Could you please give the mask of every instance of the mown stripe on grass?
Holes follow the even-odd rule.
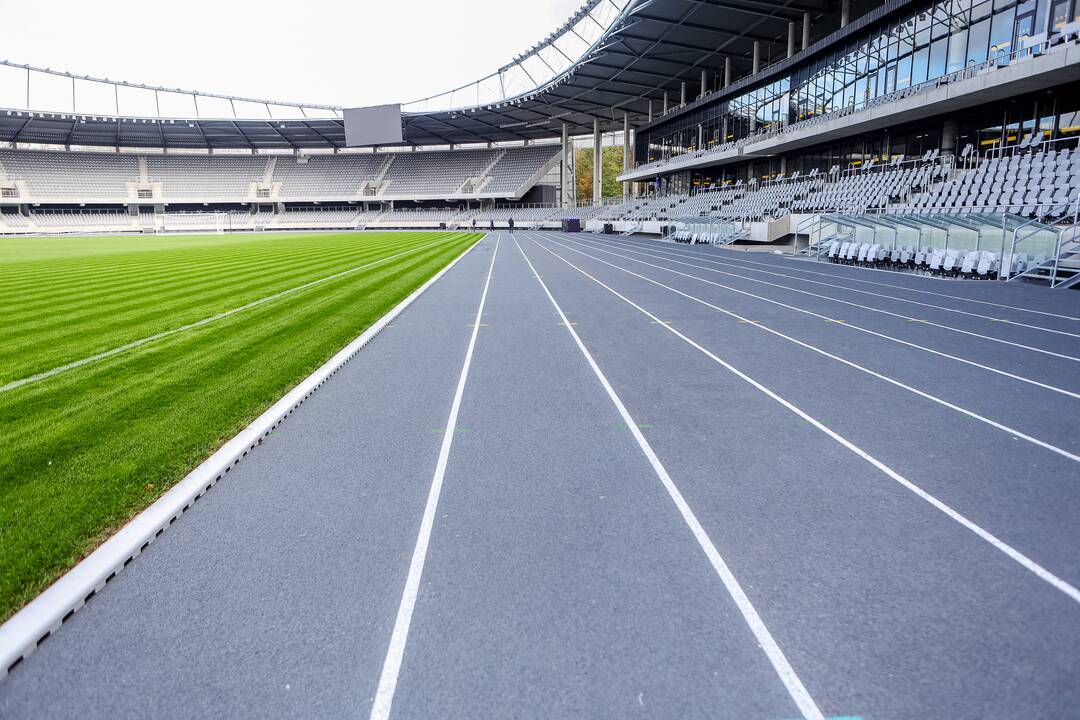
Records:
[[[128,282],[133,271],[137,271],[140,277],[150,282],[160,282],[163,277],[182,269],[203,272],[234,264],[238,265],[271,259],[285,255],[295,260],[304,257],[297,252],[305,247],[305,243],[295,242],[285,243],[275,242],[269,247],[260,249],[242,246],[211,254],[197,250],[189,252],[187,248],[159,251],[150,256],[143,254],[121,257],[104,265],[96,264],[92,267],[79,266],[66,269],[55,284],[46,283],[38,274],[42,262],[22,263],[13,273],[14,279],[0,278],[4,286],[13,290],[20,290],[25,286],[29,291],[22,294],[28,299],[35,299],[39,296],[55,299],[57,291],[70,287],[84,293],[117,281]],[[377,247],[409,239],[407,235],[389,240],[350,242],[341,242],[324,246],[319,250],[324,253],[355,248]],[[430,232],[421,236],[432,237]]]
[[[423,245],[362,265],[355,267],[287,289],[189,324],[139,339],[118,347],[65,364],[37,374],[12,381],[0,386],[0,393],[5,392],[58,375],[62,373],[130,350],[166,337],[201,327],[236,314],[354,273],[362,269],[390,261],[444,241],[440,240],[433,243]]]
[[[256,272],[254,277],[214,277],[209,286],[191,290],[191,297],[170,300],[174,295],[167,293],[164,299],[160,293],[143,293],[123,305],[114,304],[111,289],[95,299],[101,310],[94,313],[94,320],[74,313],[76,319],[66,322],[73,314],[63,303],[58,302],[54,318],[44,321],[12,320],[20,335],[7,339],[0,328],[0,341],[4,344],[7,363],[0,370],[0,382],[32,375],[129,342],[230,309],[246,301],[327,273],[330,269],[342,267],[347,259],[357,263],[386,253],[389,246],[400,247],[405,243],[384,244],[361,253],[353,253],[341,262],[324,262],[303,272],[293,272],[288,268],[269,276],[264,288],[259,284],[266,275]],[[183,294],[189,289],[182,287],[177,290]]]

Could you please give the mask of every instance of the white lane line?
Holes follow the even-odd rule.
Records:
[[[995,428],[1073,461],[1080,462],[1080,456],[971,411],[938,397],[913,387],[805,342],[763,325],[760,321],[752,320],[646,276],[558,242],[549,238],[551,243],[609,266],[727,315],[737,320],[741,323],[745,323],[867,374]]]
[[[838,324],[845,327],[909,347],[965,364],[1076,399],[1080,399],[1080,394],[1068,390],[970,360],[885,334],[851,323],[842,321],[828,316],[752,293],[730,286],[659,265],[654,264],[574,240],[567,240],[594,250],[705,283],[772,304]]]
[[[819,280],[811,280],[806,277],[768,270],[759,270],[755,268],[748,268],[737,258],[718,260],[704,257],[700,260],[725,268],[733,268],[747,272],[754,272],[781,277],[801,283],[810,283],[814,285],[822,285],[853,293],[903,302],[953,313],[975,317],[997,323],[1002,323],[1044,332],[1051,332],[1055,335],[1063,335],[1073,338],[1080,338],[1079,332],[1073,332],[1013,321],[1003,317],[997,317],[955,308],[947,308],[943,305],[936,305],[930,302],[926,302],[877,293],[871,290],[862,290],[834,283],[826,283]],[[672,249],[665,252],[683,257],[689,257],[682,253],[674,253]],[[755,264],[761,264],[751,261],[745,261]]]
[[[770,398],[774,400],[817,429],[861,458],[953,520],[966,528],[1074,601],[1080,604],[1080,590],[1048,570],[955,510],[836,432],[830,429],[798,407],[719,357],[670,325],[660,325],[664,328]],[[651,319],[659,319],[655,315],[579,267],[534,240],[538,246],[610,292]]]
[[[627,252],[645,255],[670,262],[689,266],[699,270],[730,276],[750,282],[758,283],[846,305],[881,314],[897,317],[950,331],[1007,345],[1080,363],[1080,357],[1068,355],[963,329],[866,305],[759,279],[678,260],[668,257],[640,251],[625,249],[623,245],[597,240],[593,242],[603,242],[610,246],[620,246]],[[1068,336],[1072,333],[1060,333]]]
[[[370,716],[371,720],[386,720],[390,714],[421,579],[451,447],[455,433],[462,398],[471,363],[485,303],[501,238],[499,234],[496,241],[465,357],[453,399],[436,466],[411,560],[406,581],[398,610]]]
[[[52,377],[82,366],[120,354],[158,340],[206,325],[275,300],[389,261],[450,240],[445,237],[437,241],[429,243],[362,265],[358,266],[284,290],[212,316],[169,330],[158,333],[36,374],[12,381],[0,387],[0,393],[5,392]]]
[[[1080,321],[1079,317],[982,300],[898,285],[850,277],[844,277],[838,274],[792,267],[792,271],[845,280],[930,295],[961,301],[968,302],[1063,319],[1075,321]],[[731,262],[740,262],[767,267],[777,267],[771,264],[720,255]],[[878,272],[892,272],[873,268],[859,268],[855,267],[854,270],[866,270]],[[680,254],[686,257],[699,257],[700,253],[688,252]],[[923,279],[934,280],[938,279],[911,275]],[[788,256],[783,256],[788,260],[795,259]],[[637,244],[645,246],[645,242]]]
[[[633,418],[584,344],[526,254],[515,239],[516,245],[588,363],[618,411],[684,520],[727,590],[793,700],[806,720],[824,720],[824,716],[792,667],[732,572],[641,431]]]

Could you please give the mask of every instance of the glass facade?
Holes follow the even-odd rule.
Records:
[[[737,164],[680,173],[672,179],[672,188],[683,190],[750,180],[771,180],[782,174],[791,175],[795,170],[807,175],[813,168],[825,173],[835,165],[844,170],[860,167],[872,160],[876,165],[897,158],[917,158],[932,150],[941,148],[944,121],[931,119],[874,132],[856,135],[841,141],[827,143],[785,155],[752,160]],[[1059,147],[1080,147],[1080,86],[1065,85],[1048,92],[1042,91],[952,114],[949,118],[955,131],[949,142],[958,153],[969,144],[981,154],[1019,142],[1031,133],[1039,133],[1044,140],[1055,140]]]
[[[1049,17],[1051,25],[1059,28],[1080,15],[1080,0],[943,0],[904,15],[877,28],[850,39],[785,76],[735,97],[676,117],[648,133],[636,151],[638,163],[650,162],[740,139],[760,130],[786,125],[844,108],[859,108],[878,98],[996,58],[1001,59],[1018,49],[1024,38],[1035,34],[1038,17]]]

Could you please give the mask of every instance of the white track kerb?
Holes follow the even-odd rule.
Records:
[[[473,244],[294,388],[205,461],[0,627],[0,680],[15,665],[34,651],[39,643],[54,631],[162,533],[249,452],[259,445],[265,437],[351,359],[383,329],[482,241]]]

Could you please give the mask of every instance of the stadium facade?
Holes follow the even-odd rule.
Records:
[[[403,147],[346,148],[342,109],[138,86],[60,74],[72,84],[70,112],[15,109],[0,112],[0,233],[228,229],[503,226],[512,217],[533,227],[555,227],[572,218],[595,230],[650,233],[707,242],[779,242],[835,260],[913,266],[938,271],[985,268],[996,275],[1043,275],[1047,261],[1070,278],[1080,191],[1080,0],[983,0],[761,3],[756,0],[592,0],[546,39],[485,79],[403,106]],[[605,133],[623,143],[622,197],[582,203],[575,196],[573,146],[590,142],[598,169]],[[82,83],[108,84],[114,90],[115,114],[79,113],[76,89]],[[119,90],[153,98],[154,116],[124,115]],[[188,117],[163,117],[161,97],[190,97],[195,111]],[[58,72],[6,66],[26,74],[27,106],[35,74]],[[601,196],[601,173],[593,174],[593,198]],[[267,117],[244,119],[254,107]]]

